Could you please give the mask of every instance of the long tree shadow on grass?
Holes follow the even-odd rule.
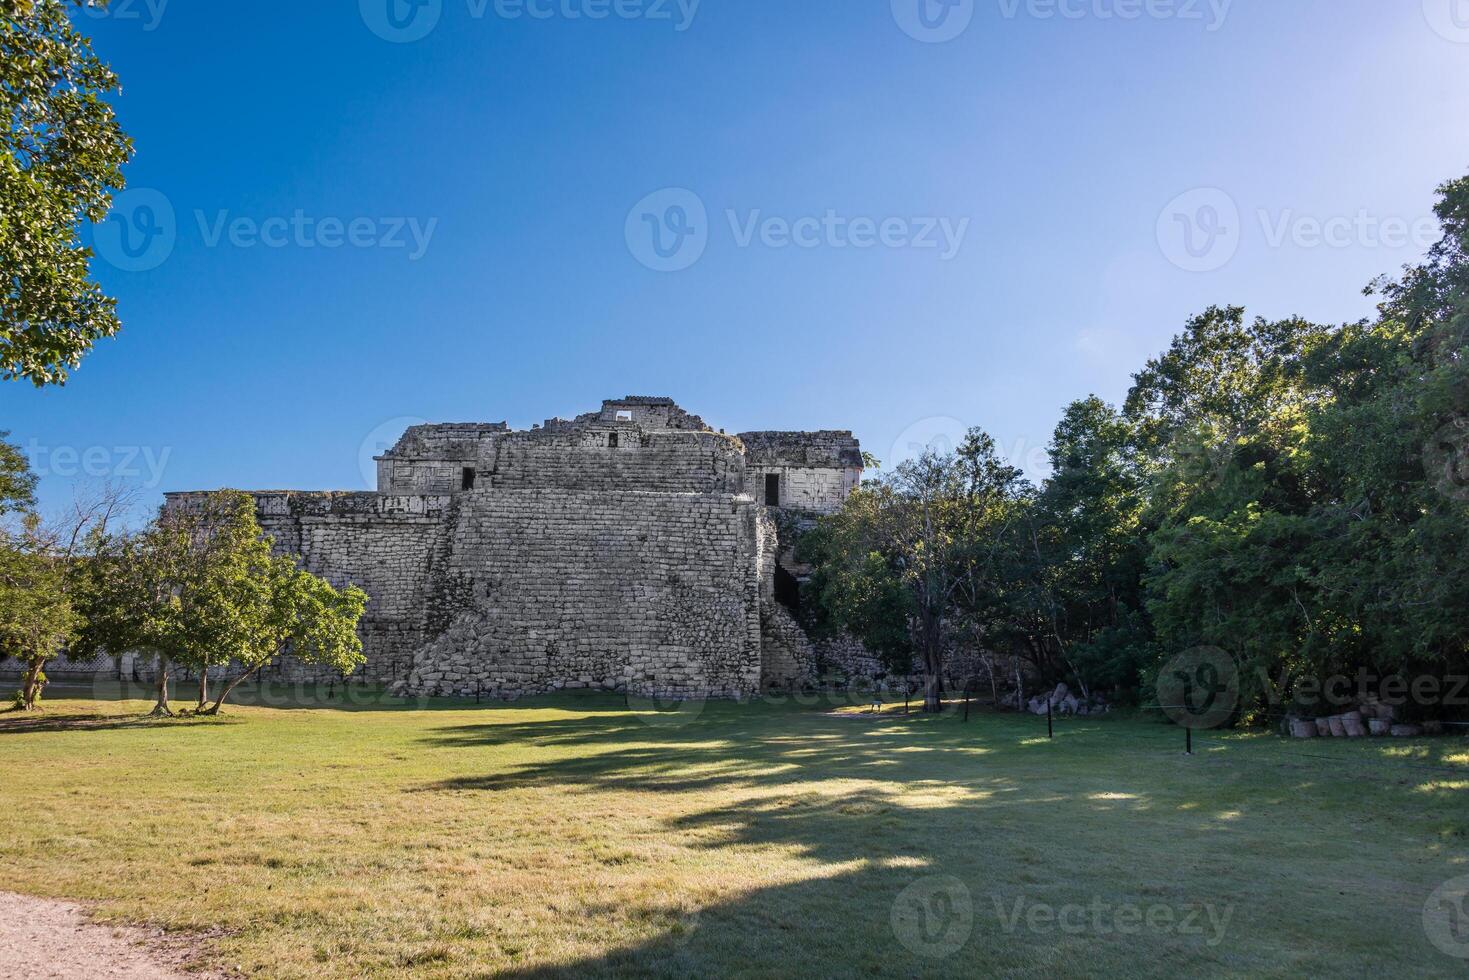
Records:
[[[85,714],[69,714],[41,712],[33,713],[11,711],[0,713],[0,737],[27,734],[63,732],[96,732],[113,730],[175,728],[182,730],[195,723],[220,726],[237,723],[223,718],[155,718],[143,713],[128,715],[89,713]]]
[[[1357,784],[1293,767],[1265,766],[1227,743],[1192,759],[1142,733],[1132,744],[1037,739],[1028,726],[1006,720],[962,727],[954,719],[850,720],[812,712],[756,717],[723,710],[687,722],[643,713],[452,726],[434,730],[427,744],[447,751],[517,743],[545,748],[546,759],[415,787],[414,792],[492,793],[554,785],[575,808],[579,797],[609,792],[661,794],[670,800],[661,827],[691,865],[701,852],[739,854],[751,864],[738,881],[710,881],[699,893],[636,906],[592,904],[566,930],[592,948],[610,922],[648,938],[568,963],[527,966],[513,976],[587,976],[1096,975],[1172,976],[1184,971],[1282,975],[1331,964],[1344,948],[1361,964],[1432,964],[1418,920],[1425,896],[1444,875],[1421,868],[1424,856],[1469,864],[1462,813],[1451,799],[1416,799],[1413,809],[1427,817],[1387,827],[1371,848],[1343,848],[1341,842],[1363,836]],[[1167,909],[1176,926],[1140,936],[1107,929],[1108,909]],[[1024,916],[1036,905],[1048,910],[1101,907],[1101,918],[1078,933],[1043,917],[1039,928]],[[1303,907],[1295,898],[1364,877],[1374,882],[1373,896]],[[1379,791],[1405,805],[1421,785],[1389,783]],[[765,854],[781,854],[781,872],[759,870]],[[1261,885],[1287,868],[1291,886]]]

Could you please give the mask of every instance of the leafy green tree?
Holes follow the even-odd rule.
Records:
[[[261,536],[250,496],[234,491],[220,491],[183,506],[166,509],[140,534],[112,538],[94,563],[87,598],[85,643],[89,649],[152,651],[158,658],[155,716],[172,715],[168,694],[173,666],[198,670],[201,676],[201,692],[207,688],[208,668],[243,650],[249,627],[238,598],[250,581],[251,570],[269,559],[269,545]]]
[[[20,449],[7,441],[9,433],[0,431],[0,518],[19,512],[29,512],[35,505],[35,491],[37,479],[30,467],[28,459]]]
[[[251,497],[236,491],[222,491],[167,509],[142,533],[114,538],[92,566],[85,643],[92,649],[153,651],[159,658],[155,715],[168,715],[170,672],[175,665],[199,672],[198,710],[215,715],[241,680],[258,671],[287,649],[303,660],[348,674],[363,662],[361,644],[355,632],[367,600],[359,589],[334,590],[327,582],[298,568],[296,558],[272,555],[270,539],[262,534]],[[210,670],[226,670],[233,664],[243,669],[209,704]]]
[[[7,122],[0,159],[0,303],[0,371],[6,379],[27,379],[39,386],[62,383],[99,338],[114,336],[120,327],[113,301],[89,277],[90,250],[80,243],[77,231],[84,220],[103,221],[110,206],[112,190],[124,186],[121,168],[132,156],[132,144],[122,131],[106,98],[118,91],[118,80],[72,25],[66,0],[0,0],[0,110]]]
[[[1054,433],[1048,452],[1051,470],[1024,525],[1025,542],[1020,560],[1024,585],[1016,591],[1012,607],[1034,662],[1046,681],[1064,674],[1087,695],[1094,689],[1114,689],[1134,684],[1149,642],[1141,584],[1146,558],[1146,539],[1142,522],[1145,485],[1130,451],[1134,430],[1116,409],[1094,396],[1070,404]]]
[[[300,568],[294,556],[274,556],[256,570],[256,578],[242,589],[241,611],[248,626],[248,637],[232,657],[241,672],[224,686],[213,705],[203,710],[205,714],[218,714],[226,700],[239,684],[288,652],[306,664],[321,666],[347,676],[366,662],[357,628],[369,598],[362,590],[350,585],[339,591],[325,580]]]
[[[1437,674],[1469,672],[1469,177],[1444,184],[1436,211],[1445,233],[1423,262],[1373,287],[1382,298],[1375,322],[1349,325],[1306,362],[1308,375],[1322,393],[1310,416],[1307,452],[1315,482],[1325,490],[1314,518],[1312,572],[1322,594],[1331,598],[1333,621],[1352,624],[1343,644],[1350,658],[1385,673]]]
[[[892,662],[909,653],[916,660],[925,680],[925,711],[940,711],[946,653],[973,623],[994,574],[997,543],[1014,525],[1018,503],[1029,489],[1018,470],[1001,460],[990,437],[976,428],[954,454],[928,453],[899,465],[893,473],[852,493],[842,511],[824,521],[815,548],[822,563],[812,593],[831,619]]]
[[[14,704],[21,710],[32,711],[39,707],[42,691],[47,681],[44,671],[47,663],[60,655],[76,634],[80,621],[67,589],[66,567],[55,555],[52,543],[41,528],[39,518],[30,514],[26,519],[21,533],[0,544],[0,651],[19,660],[23,671],[22,683]]]
[[[1436,211],[1445,233],[1422,262],[1371,287],[1380,300],[1376,318],[1329,329],[1299,318],[1247,321],[1242,307],[1214,307],[1191,319],[1169,347],[1140,371],[1120,413],[1092,397],[1069,406],[1050,446],[1052,474],[1034,495],[1007,479],[977,480],[964,468],[985,458],[982,440],[951,457],[928,457],[861,491],[811,538],[814,604],[831,622],[849,628],[876,650],[916,654],[929,676],[948,645],[1007,646],[1027,658],[1044,681],[1065,675],[1086,686],[1145,689],[1165,656],[1199,645],[1223,646],[1240,661],[1245,714],[1281,694],[1306,711],[1335,709],[1292,682],[1336,675],[1439,677],[1469,673],[1469,180],[1468,176],[1443,185]],[[1445,705],[1414,705],[1430,715]]]

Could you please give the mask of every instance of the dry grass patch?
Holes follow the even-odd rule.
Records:
[[[501,706],[445,705],[428,710],[240,707],[221,720],[140,722],[144,704],[54,700],[42,719],[0,716],[7,807],[0,809],[0,852],[12,890],[92,901],[103,919],[215,933],[215,962],[269,977],[512,976],[1191,975],[1282,976],[1384,972],[1461,976],[1464,965],[1433,948],[1422,929],[1423,904],[1434,887],[1466,868],[1465,780],[1402,768],[1405,762],[1463,767],[1463,742],[1421,742],[1397,760],[1364,743],[1331,747],[1339,759],[1301,760],[1288,742],[1256,737],[1208,737],[1192,759],[1160,725],[1114,718],[1069,721],[1052,743],[1029,717],[837,716],[817,707],[709,705],[702,712],[652,717],[610,698],[563,698]],[[1175,929],[1079,933],[1006,918],[1019,907],[1122,906],[1229,909],[1223,941]],[[919,939],[893,912],[917,900]],[[956,938],[965,926],[957,952],[932,959],[935,937]],[[943,899],[958,883],[968,910]]]

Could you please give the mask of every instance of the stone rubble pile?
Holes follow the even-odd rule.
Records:
[[[1083,716],[1102,714],[1110,711],[1110,705],[1100,695],[1093,693],[1089,698],[1073,693],[1067,684],[1059,683],[1050,693],[1032,697],[1021,706],[1017,693],[1011,693],[1001,699],[1000,706],[1041,716],[1049,714]]]
[[[1420,724],[1406,723],[1399,720],[1397,708],[1393,705],[1372,701],[1365,701],[1359,706],[1335,715],[1311,718],[1289,717],[1286,722],[1293,738],[1336,737],[1356,738],[1375,737],[1415,738],[1420,736],[1443,734],[1443,722],[1427,721]]]

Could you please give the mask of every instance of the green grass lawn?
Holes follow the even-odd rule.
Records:
[[[630,709],[617,697],[567,697],[496,706],[236,708],[220,720],[145,721],[145,703],[55,698],[42,716],[0,715],[0,848],[5,890],[93,901],[100,919],[225,932],[209,948],[216,962],[267,977],[435,976],[1193,976],[1465,976],[1469,962],[1438,951],[1424,933],[1424,903],[1441,883],[1469,873],[1469,740],[1291,742],[1267,736],[1209,734],[1185,757],[1180,731],[1147,720],[1066,719],[1048,742],[1043,718],[834,713],[830,706],[713,704],[677,715]]]

